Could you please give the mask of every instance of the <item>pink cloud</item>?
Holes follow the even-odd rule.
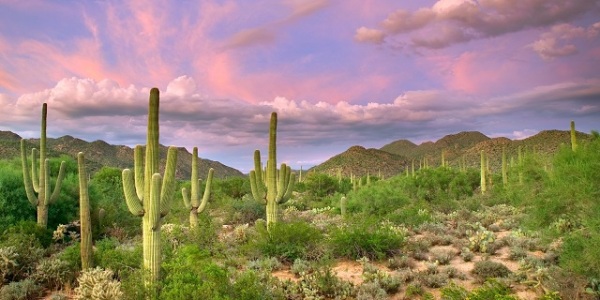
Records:
[[[360,27],[360,28],[356,30],[355,39],[356,41],[361,42],[365,42],[379,44],[383,43],[385,36],[385,34],[381,31],[376,29],[372,29],[364,27]]]

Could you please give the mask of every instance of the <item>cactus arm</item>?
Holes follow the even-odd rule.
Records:
[[[23,176],[23,180],[26,193],[28,199],[32,205],[37,206],[38,200],[35,194],[34,187],[32,184],[32,178],[27,165],[27,158],[25,152],[25,147],[24,140],[22,140],[20,145],[21,149],[21,156]],[[35,163],[32,164],[35,165]]]
[[[32,154],[31,152],[32,158],[32,165],[31,170],[33,190],[37,193],[38,193],[40,188],[39,179],[38,163],[37,158],[39,154],[36,148],[32,148]]]
[[[198,177],[198,149],[199,148],[195,147],[193,148],[192,159],[191,182],[191,186],[190,203],[192,207],[198,207],[199,203],[198,201],[200,181]]]
[[[138,216],[142,216],[145,214],[141,199],[137,197],[133,175],[131,170],[125,169],[122,173],[123,186],[126,203],[129,210],[132,214]]]
[[[259,199],[263,199],[266,195],[265,184],[265,176],[266,172],[263,172],[263,168],[262,166],[260,152],[259,150],[255,150],[254,155],[254,168],[256,175],[256,186]]]
[[[143,201],[144,187],[144,167],[143,163],[144,159],[144,150],[142,145],[136,145],[134,151],[134,162],[135,184],[135,188],[137,193],[137,197]]]
[[[249,178],[250,176],[251,192],[253,197],[256,201],[264,204],[266,200],[265,200],[264,196],[260,194],[258,190],[259,190],[258,185],[259,185],[263,184],[261,183],[256,182],[258,181],[256,173],[258,173],[254,170],[251,170],[250,173]]]
[[[65,175],[65,171],[66,165],[64,161],[62,161],[60,165],[59,172],[55,185],[55,187],[51,196],[49,200],[49,203],[54,203],[58,198],[59,197],[63,179],[64,179]]]
[[[92,247],[91,222],[88,187],[88,180],[85,168],[84,153],[80,152],[78,154],[78,165],[80,197],[80,213],[81,235],[81,241],[80,248],[82,267],[83,270],[91,268],[93,264]],[[61,170],[62,169],[62,162],[61,165]]]
[[[160,206],[161,216],[165,216],[168,212],[170,207],[171,201],[175,193],[175,189],[176,185],[175,177],[177,157],[177,148],[172,146],[168,148],[167,161],[164,176],[162,179],[162,187],[160,191]]]
[[[286,191],[280,203],[286,202],[286,201],[290,199],[292,194],[295,182],[295,175],[293,172],[290,176],[289,184],[287,186]]]
[[[161,182],[163,179],[159,173],[155,173],[152,177],[151,188],[150,195],[151,201],[149,201],[149,208],[148,210],[150,226],[153,231],[157,229],[160,225],[161,214],[161,206],[160,202],[161,194]]]
[[[50,186],[49,167],[49,159],[45,159],[44,161],[43,168],[41,172],[42,176],[40,176],[40,181],[41,181],[43,185],[39,194],[39,197],[41,201],[42,201],[44,206],[48,205],[50,200],[50,196],[48,188]]]
[[[282,200],[284,195],[286,191],[286,186],[287,188],[286,182],[289,183],[289,171],[285,163],[281,164],[278,181],[277,190],[277,194],[276,198],[279,203]]]
[[[208,174],[202,200],[198,208],[197,207],[197,212],[199,213],[203,212],[210,197],[211,192],[211,188],[214,171],[214,169],[210,167]]]
[[[190,201],[190,197],[188,192],[186,188],[184,187],[181,192],[182,192],[182,196],[184,204],[184,205],[187,209],[191,209],[192,207]]]

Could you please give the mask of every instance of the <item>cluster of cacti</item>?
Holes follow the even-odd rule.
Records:
[[[160,279],[161,251],[161,243],[160,233],[162,218],[168,213],[170,204],[174,195],[175,183],[175,170],[177,159],[177,147],[169,147],[164,177],[159,172],[159,89],[153,88],[150,92],[147,137],[147,143],[145,149],[145,162],[144,159],[143,146],[137,145],[134,151],[134,172],[126,168],[122,173],[124,194],[129,211],[134,215],[142,217],[143,250],[143,262],[144,268],[148,275],[145,281],[147,285],[153,286]]]
[[[80,191],[80,228],[81,239],[80,248],[82,267],[83,270],[93,267],[92,239],[91,226],[90,205],[88,189],[88,180],[87,173],[85,168],[84,153],[80,152],[78,154],[79,189]]]
[[[25,140],[22,138],[20,146],[24,185],[28,200],[37,208],[37,222],[42,228],[47,228],[48,212],[48,205],[56,201],[60,193],[62,181],[65,175],[65,161],[61,162],[58,177],[53,191],[51,191],[49,169],[49,161],[46,156],[47,147],[46,146],[46,131],[47,109],[47,105],[45,102],[42,107],[42,118],[39,157],[39,169],[37,166],[37,149],[32,148],[32,160],[31,175],[27,165],[27,161],[25,147]]]
[[[191,190],[188,194],[187,188],[182,188],[183,201],[186,208],[190,210],[190,227],[196,227],[198,220],[198,215],[204,211],[210,196],[214,169],[210,167],[208,174],[202,199],[200,201],[200,180],[198,177],[198,147],[193,147],[192,161],[191,184]]]
[[[291,173],[291,168],[284,163],[281,164],[280,171],[276,167],[276,141],[277,119],[277,114],[273,111],[270,121],[268,158],[266,166],[266,174],[263,174],[260,151],[256,150],[254,154],[254,158],[255,168],[249,174],[252,194],[255,200],[266,204],[267,226],[277,222],[277,214],[278,204],[285,202],[291,197],[295,179],[295,174]]]
[[[98,268],[89,269],[83,271],[77,280],[79,284],[79,286],[75,288],[75,299],[88,300],[103,300],[108,299],[115,300],[122,299],[123,295],[121,288],[121,283],[113,279],[113,271],[108,269],[104,270],[98,267]]]

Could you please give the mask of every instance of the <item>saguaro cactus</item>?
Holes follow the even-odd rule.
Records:
[[[573,120],[570,123],[570,135],[571,141],[572,151],[576,151],[577,149],[577,141],[576,137],[575,124]]]
[[[37,149],[33,148],[31,157],[32,161],[31,172],[31,176],[28,168],[25,147],[25,140],[22,139],[20,145],[22,166],[23,172],[23,177],[26,194],[31,204],[37,207],[37,221],[39,226],[46,228],[48,217],[48,205],[56,201],[60,193],[61,184],[65,174],[65,161],[61,162],[58,177],[53,191],[51,193],[49,169],[49,161],[46,156],[47,147],[46,146],[46,132],[47,106],[45,102],[42,107],[42,118],[39,157],[39,170],[37,166]]]
[[[340,200],[340,205],[341,215],[342,217],[346,217],[347,213],[347,200],[345,196],[342,196]]]
[[[82,271],[93,267],[92,238],[90,209],[88,189],[88,180],[87,173],[85,168],[84,153],[78,152],[78,159],[79,182],[80,196],[80,215],[81,237],[80,251],[81,253]]]
[[[198,223],[198,214],[203,212],[210,196],[212,181],[214,171],[213,167],[209,169],[204,192],[202,199],[200,200],[200,180],[198,177],[198,148],[194,146],[193,150],[191,180],[191,190],[188,194],[187,188],[182,188],[183,201],[186,208],[190,209],[190,227],[196,227]]]
[[[274,111],[271,115],[269,135],[269,149],[266,170],[265,174],[263,174],[260,154],[260,150],[255,150],[254,157],[255,168],[250,173],[251,191],[255,200],[266,204],[267,223],[267,227],[272,224],[277,222],[277,212],[278,204],[282,203],[288,200],[291,196],[295,180],[295,174],[291,173],[291,168],[282,162],[279,172],[276,168],[276,141],[277,119],[277,115]],[[263,176],[266,176],[263,185]]]
[[[484,150],[481,150],[480,155],[481,159],[480,164],[481,164],[480,173],[481,179],[480,183],[481,187],[481,193],[484,194],[486,193],[486,160]]]
[[[124,194],[129,211],[133,214],[142,217],[143,251],[143,263],[148,275],[145,279],[146,286],[153,286],[160,278],[161,251],[160,236],[162,219],[168,212],[175,190],[175,170],[177,159],[177,147],[169,147],[164,177],[159,174],[159,92],[158,88],[153,88],[150,92],[147,137],[147,143],[145,149],[145,159],[142,145],[136,145],[134,155],[134,173],[129,168],[122,171]]]
[[[503,146],[502,153],[502,164],[501,168],[503,183],[504,186],[508,185],[508,169],[506,155],[506,150]]]

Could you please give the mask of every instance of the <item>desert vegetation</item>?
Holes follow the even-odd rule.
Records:
[[[284,163],[277,171],[276,158],[277,115],[273,113],[270,125],[265,124],[265,134],[270,136],[266,168],[255,154],[255,168],[249,176],[220,178],[210,170],[205,181],[199,179],[199,164],[195,148],[188,180],[176,179],[177,148],[169,150],[164,168],[160,168],[158,89],[151,92],[147,145],[135,147],[133,170],[103,166],[88,175],[84,155],[47,157],[45,134],[47,107],[43,107],[41,144],[29,159],[25,154],[25,142],[21,143],[22,157],[0,159],[0,299],[531,299],[600,299],[600,135],[594,131],[588,139],[580,141],[571,123],[571,142],[544,156],[528,147],[487,153],[482,149],[472,155],[481,163],[472,166],[457,158],[455,166],[446,162],[453,152],[442,150],[439,166],[394,155],[394,169],[378,164],[362,174],[340,167],[338,172],[320,172],[318,167],[299,176]],[[489,159],[500,162],[500,168],[490,167]],[[353,163],[368,168],[361,159]],[[391,173],[400,162],[403,169]],[[341,161],[353,161],[346,154]]]

